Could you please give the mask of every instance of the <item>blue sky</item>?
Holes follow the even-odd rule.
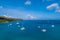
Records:
[[[21,18],[27,20],[60,20],[60,1],[58,0],[0,0],[0,15],[2,15],[12,17],[16,17]]]

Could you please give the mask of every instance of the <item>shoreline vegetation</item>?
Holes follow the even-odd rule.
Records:
[[[3,16],[0,16],[0,22],[9,22],[14,21],[21,20],[23,19],[15,18],[7,17]]]

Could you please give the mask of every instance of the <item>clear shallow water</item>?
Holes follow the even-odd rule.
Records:
[[[0,23],[0,40],[60,40],[60,21],[58,20],[53,21],[55,20],[24,20],[22,21],[14,21],[7,23]],[[42,32],[42,29],[46,29],[46,32]],[[21,30],[21,27],[24,27],[25,29],[26,30]],[[54,27],[50,26],[53,25],[54,25]],[[40,27],[41,28],[38,27],[39,25]],[[18,22],[18,23],[17,24],[17,22]]]

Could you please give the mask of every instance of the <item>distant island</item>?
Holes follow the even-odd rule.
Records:
[[[0,22],[9,22],[14,21],[21,20],[23,19],[15,18],[10,17],[0,16]]]

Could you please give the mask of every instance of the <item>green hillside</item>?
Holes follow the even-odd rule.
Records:
[[[18,18],[13,18],[2,16],[0,16],[0,22],[8,22],[12,21],[23,20]]]

